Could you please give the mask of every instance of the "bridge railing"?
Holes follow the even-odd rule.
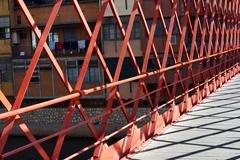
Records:
[[[136,0],[128,0],[134,4],[125,30],[114,0],[103,0],[94,30],[91,30],[85,17],[88,12],[83,12],[77,0],[73,0],[72,4],[90,40],[78,79],[74,88],[68,81],[58,62],[46,42],[48,35],[61,7],[62,0],[57,0],[53,6],[48,20],[43,31],[41,32],[29,10],[23,0],[18,0],[19,5],[39,41],[13,104],[0,91],[0,99],[3,105],[8,111],[0,114],[0,121],[7,120],[6,124],[2,131],[0,142],[0,154],[3,159],[10,157],[33,146],[43,159],[58,159],[63,148],[63,144],[67,134],[75,129],[87,126],[95,140],[92,144],[64,158],[69,160],[80,156],[90,150],[93,151],[91,157],[95,159],[119,159],[134,151],[150,138],[155,135],[161,133],[164,127],[176,121],[183,114],[191,110],[191,108],[217,89],[239,72],[239,15],[239,0],[159,0],[151,1],[154,5],[151,18],[152,22],[149,27],[143,8],[144,1]],[[21,106],[33,74],[43,50],[44,50],[68,92],[67,95],[33,105],[27,106]],[[21,117],[22,114],[49,107],[62,102],[70,102],[60,131],[40,139],[36,139],[27,125]],[[122,44],[114,74],[112,74],[105,60],[106,58],[97,43],[103,23],[105,12],[109,5],[122,39]],[[82,89],[89,64],[92,56],[97,56],[108,83],[92,88]],[[102,113],[94,117],[90,117],[85,110],[88,106],[81,105],[81,99],[87,96],[107,89],[106,105]],[[130,40],[132,30],[136,17],[139,17],[142,31],[147,38],[142,57],[143,59],[142,65],[139,65],[136,59],[136,55]],[[28,139],[30,143],[13,150],[4,153],[5,147],[14,124],[19,126]],[[123,115],[128,123],[111,133],[106,133],[109,117],[116,112]],[[121,98],[123,93],[119,91],[119,86],[137,81],[135,98],[126,101]],[[124,79],[120,79],[121,71],[124,66],[124,59],[128,56],[131,60],[133,68],[128,68],[136,71],[134,76]],[[51,154],[41,144],[55,138],[58,139]],[[79,111],[83,121],[70,126],[72,115],[75,110]],[[159,20],[162,27],[161,31],[164,41],[158,42],[155,34]],[[140,101],[145,102],[151,111],[137,116],[138,110],[142,107]],[[150,91],[147,80],[155,76],[155,88]],[[157,68],[149,71],[148,64],[151,56],[155,62]],[[107,141],[119,134],[125,135],[110,145]],[[169,9],[167,22],[163,11],[167,4]],[[92,124],[97,121],[101,122],[99,129]],[[177,42],[173,42],[172,36],[177,33]],[[139,121],[148,120],[144,125],[140,126]],[[157,46],[161,46],[162,52],[161,54]],[[158,58],[160,53],[163,58]],[[168,64],[169,59],[172,63]],[[113,103],[116,99],[117,103]]]

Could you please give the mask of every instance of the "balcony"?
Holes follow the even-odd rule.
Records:
[[[79,41],[75,41],[57,42],[49,42],[49,47],[53,54],[57,57],[77,57],[75,56],[81,57],[85,56],[89,44],[89,40],[81,40]],[[13,52],[13,58],[16,59],[21,59],[30,58],[32,57],[35,50],[33,46],[32,48],[32,45],[26,44],[16,44],[12,46]],[[46,57],[47,54],[44,50],[41,55],[41,57]],[[99,45],[100,47],[100,44]]]

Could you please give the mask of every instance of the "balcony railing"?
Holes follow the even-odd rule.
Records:
[[[66,57],[73,56],[84,56],[86,52],[87,47],[88,49],[89,41],[87,40],[82,40],[80,41],[75,41],[57,42],[50,42],[49,45],[50,50],[52,51],[55,56],[59,57],[63,57],[68,56]],[[33,46],[28,44],[17,44],[12,47],[13,51],[13,58],[18,58],[16,59],[23,58],[28,58],[32,57],[33,53],[35,50]],[[45,54],[40,55],[45,58],[46,54]],[[100,44],[99,45],[100,47]]]

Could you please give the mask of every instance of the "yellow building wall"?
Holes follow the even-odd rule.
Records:
[[[7,0],[0,0],[0,16],[4,16],[9,15],[9,1]]]
[[[79,23],[81,22],[78,16],[76,11],[73,6],[74,5],[62,5],[55,20],[54,25],[69,24],[74,24]],[[48,19],[51,12],[53,6],[46,6],[48,7],[37,8],[39,7],[33,8],[29,8],[30,12],[38,26],[44,26],[46,23]],[[81,8],[84,14],[84,15],[88,22],[93,22],[96,20],[99,13],[99,4],[97,3],[83,3],[82,5],[81,3]],[[11,17],[11,23],[12,27],[16,28],[29,27],[28,21],[27,20],[24,15],[20,9],[16,10],[15,10]],[[17,24],[17,17],[21,17],[21,24]]]
[[[1,90],[5,95],[6,96],[12,96],[13,94],[13,87],[12,82],[4,82],[0,84],[0,88]]]
[[[8,39],[4,40],[0,40],[0,47],[1,45],[0,50],[0,56],[11,56],[11,41]]]
[[[0,40],[0,57],[7,57],[5,56],[10,57],[11,55],[11,40],[9,39],[3,39],[5,40]],[[12,82],[4,82],[0,83],[0,90],[7,96],[12,96],[13,94],[13,87]],[[0,17],[5,16],[10,16],[9,5],[9,1],[7,0],[0,0]]]
[[[4,40],[0,40],[0,56],[11,56],[11,41],[8,39]],[[9,11],[9,1],[7,0],[0,0],[0,17],[3,16],[9,16],[10,12]]]

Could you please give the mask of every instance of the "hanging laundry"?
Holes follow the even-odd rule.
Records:
[[[55,48],[57,51],[61,51],[63,48],[63,46],[61,42],[56,42],[55,44]]]
[[[70,50],[71,48],[71,42],[63,42],[63,48],[66,50]]]
[[[71,41],[71,49],[76,50],[78,49],[78,42],[77,41],[73,41],[72,43]]]
[[[86,47],[86,40],[79,40],[78,43],[78,49],[85,49]]]
[[[50,41],[49,43],[49,47],[51,51],[54,51],[56,49],[55,42],[54,41]]]

